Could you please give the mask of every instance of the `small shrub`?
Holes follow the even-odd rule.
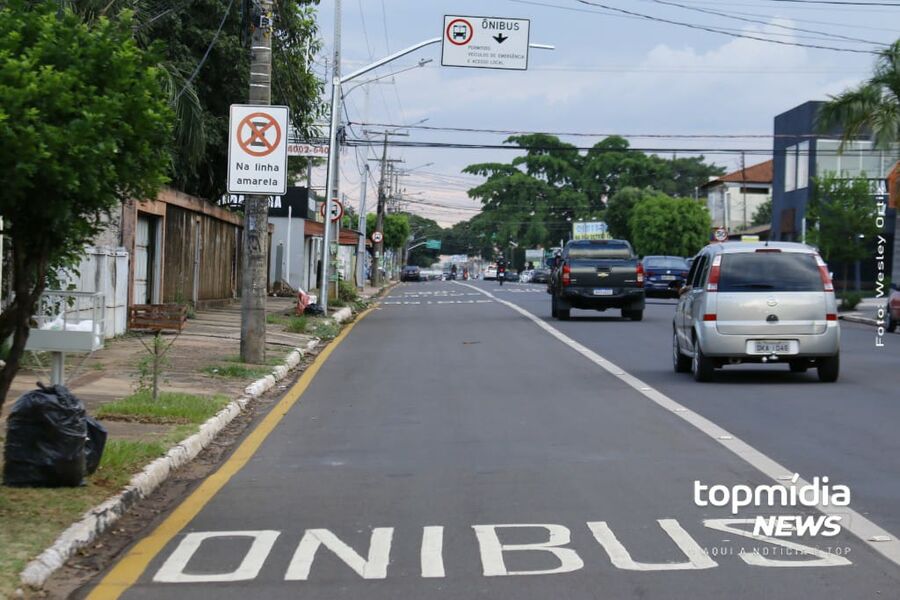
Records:
[[[853,310],[862,302],[862,296],[860,293],[852,292],[844,292],[841,296],[841,304],[840,306],[841,310]]]
[[[300,334],[305,333],[307,328],[307,317],[302,315],[300,316],[290,317],[285,326],[286,331]]]
[[[357,301],[359,297],[356,287],[352,282],[346,281],[341,281],[339,284],[338,295],[338,299],[345,305],[349,303],[353,303]]]

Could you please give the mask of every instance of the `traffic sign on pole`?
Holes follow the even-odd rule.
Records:
[[[344,209],[342,204],[337,198],[332,199],[331,206],[331,216],[330,221],[333,222],[337,221],[342,218],[344,213]],[[323,202],[321,205],[319,212],[324,219],[327,203]]]
[[[715,240],[719,242],[725,242],[728,238],[728,230],[722,227],[720,227],[715,230],[714,235]]]
[[[379,243],[383,241],[383,235],[380,231],[376,231],[372,234],[371,238],[374,243]]]
[[[449,66],[517,70],[526,70],[528,61],[530,20],[526,19],[445,15],[442,38],[442,66]]]
[[[248,105],[236,105],[231,105],[230,116],[228,154],[228,193],[236,194],[285,195],[287,188],[287,148],[288,106]]]

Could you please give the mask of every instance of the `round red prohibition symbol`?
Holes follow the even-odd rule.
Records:
[[[461,46],[468,44],[472,39],[474,32],[472,25],[465,19],[459,18],[451,21],[448,25],[445,33],[448,40],[454,45]]]
[[[241,149],[248,154],[255,157],[263,157],[269,155],[278,148],[281,140],[281,129],[274,116],[261,112],[257,112],[248,115],[242,119],[237,128],[237,141]],[[270,141],[265,134],[270,128],[274,128],[274,141]]]

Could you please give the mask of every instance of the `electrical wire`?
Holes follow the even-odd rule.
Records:
[[[875,51],[850,48],[845,48],[798,42],[790,42],[741,33],[735,33],[719,28],[663,18],[615,7],[589,0],[574,0],[578,3],[651,21],[673,25],[734,37],[787,46],[801,47],[814,49],[865,54],[879,54]]]
[[[677,7],[691,11],[719,16],[744,22],[759,24],[792,31],[817,34],[828,36],[826,39],[838,39],[880,46],[887,46],[886,44],[840,34],[802,28],[794,27],[777,23],[773,21],[767,21],[729,14],[715,10],[697,7],[693,7],[683,4],[666,0],[644,0],[657,4]]]
[[[722,134],[666,134],[638,133],[634,134],[603,132],[577,132],[491,129],[487,128],[457,127],[425,125],[410,125],[402,126],[394,124],[359,122],[353,124],[365,127],[399,128],[435,131],[508,135],[550,135],[558,137],[617,137],[637,139],[643,138],[650,139],[755,139],[794,138],[840,139],[840,136],[826,136],[815,134],[738,134],[734,133]]]
[[[175,97],[175,102],[177,102],[185,91],[190,86],[202,67],[205,63],[223,28],[235,0],[230,0],[229,4],[224,13],[218,28],[206,50],[202,58],[185,84]]]

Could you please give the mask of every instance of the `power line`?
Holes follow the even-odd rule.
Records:
[[[867,2],[843,0],[767,0],[771,2],[778,2],[804,4],[833,5],[863,6],[881,6],[900,7],[900,3],[894,2]]]
[[[575,0],[579,3],[647,20],[725,35],[730,37],[747,39],[781,45],[842,52],[869,54],[879,54],[875,51],[811,44],[799,42],[790,42],[741,33],[736,33],[708,26],[677,21],[619,8],[588,0]]]
[[[232,7],[234,0],[230,0],[229,4],[224,13],[218,28],[206,50],[202,58],[182,88],[175,97],[176,103],[178,100],[186,90],[190,86],[202,67],[205,63],[223,28]]]
[[[678,154],[697,154],[728,155],[745,153],[749,155],[770,156],[774,153],[771,148],[731,148],[701,147],[641,147],[615,148],[598,148],[594,146],[574,146],[568,147],[531,145],[525,146],[515,146],[508,144],[430,142],[426,141],[407,141],[398,140],[389,142],[393,147],[414,148],[493,150],[505,150],[522,152],[535,151],[557,152],[562,151],[580,151],[596,153],[623,153]],[[379,141],[348,139],[346,145],[373,146],[378,145]],[[829,155],[836,156],[841,154],[839,150],[817,149],[817,156]],[[884,151],[879,149],[864,149],[857,152],[876,154]]]
[[[709,9],[689,6],[675,2],[664,0],[644,0],[657,4],[677,7],[683,9],[701,13],[719,16],[744,22],[760,24],[787,30],[824,35],[829,38],[833,38],[875,45],[887,46],[886,44],[840,34],[802,28],[793,27],[777,23],[773,21],[767,21],[740,16]]]
[[[352,123],[364,127],[399,128],[438,131],[508,135],[550,135],[560,137],[585,137],[589,138],[602,137],[617,137],[637,139],[643,138],[650,139],[758,139],[795,138],[840,139],[840,136],[824,136],[816,134],[738,134],[734,133],[720,134],[672,134],[638,133],[634,134],[607,132],[580,132],[517,130],[510,130],[483,128],[439,126],[427,125],[410,125],[402,126],[395,124],[356,122]]]

